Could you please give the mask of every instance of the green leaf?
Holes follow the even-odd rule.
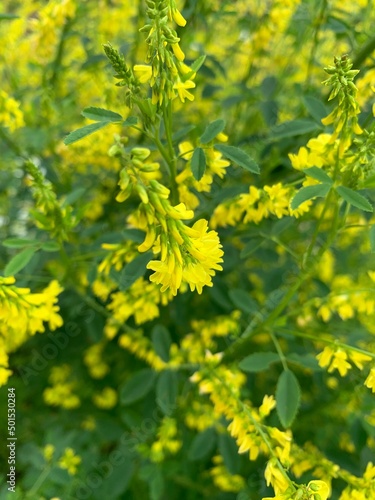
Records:
[[[78,187],[80,188],[75,189],[68,194],[65,198],[62,204],[63,207],[65,207],[75,203],[77,200],[81,198],[86,191],[87,188],[83,187]]]
[[[243,359],[239,364],[240,369],[246,372],[254,373],[264,371],[268,369],[272,364],[280,361],[280,358],[278,354],[274,352],[261,352],[251,354]]]
[[[316,131],[322,128],[314,121],[303,119],[295,120],[282,123],[274,127],[271,131],[271,137],[275,139],[282,139],[295,136],[301,135],[312,132]]]
[[[87,107],[80,113],[85,117],[92,120],[99,122],[119,122],[123,120],[123,117],[119,114],[115,112],[103,108],[95,107]]]
[[[213,449],[215,445],[216,441],[216,434],[215,429],[211,427],[195,436],[191,443],[188,453],[188,461],[197,461],[202,459],[209,455]]]
[[[206,59],[206,55],[201,55],[203,56],[198,57],[190,66],[194,73],[196,73],[204,63],[205,59]]]
[[[311,96],[304,96],[303,99],[304,104],[307,110],[313,119],[317,121],[317,123],[321,124],[321,119],[327,116],[329,112],[321,101],[321,100]]]
[[[121,386],[119,391],[120,397],[120,401],[122,405],[129,405],[141,399],[148,394],[152,388],[153,388],[156,376],[154,371],[150,369],[144,369],[139,371],[130,378]]]
[[[60,250],[60,246],[57,242],[53,241],[47,241],[49,242],[44,242],[41,247],[42,250],[49,252],[55,252]]]
[[[322,169],[315,166],[312,167],[307,169],[302,170],[304,173],[309,176],[319,181],[324,184],[324,183],[332,185],[333,181],[326,172],[322,170]]]
[[[170,415],[176,406],[176,400],[178,392],[178,375],[175,371],[167,370],[162,372],[159,376],[156,387],[156,401],[158,405],[162,411],[165,415]]]
[[[211,141],[221,132],[222,132],[225,126],[226,122],[222,119],[218,119],[210,123],[206,128],[199,140],[203,144],[209,143]]]
[[[231,474],[235,474],[239,473],[240,463],[240,457],[238,453],[238,448],[234,439],[226,433],[224,434],[219,434],[219,440],[218,449],[224,460],[224,464]]]
[[[206,168],[206,158],[203,149],[199,147],[197,147],[194,151],[193,155],[191,159],[191,168],[194,178],[198,181],[202,178],[205,172]]]
[[[259,174],[259,167],[255,161],[255,160],[251,158],[248,154],[239,148],[222,144],[216,144],[215,148],[223,154],[227,158],[243,168],[253,173]]]
[[[136,124],[137,124],[138,120],[137,117],[133,117],[131,116],[127,118],[127,119],[123,121],[122,125],[125,126],[132,126]]]
[[[139,278],[145,274],[146,270],[146,266],[150,260],[154,257],[152,252],[147,252],[138,256],[134,260],[127,264],[123,270],[120,275],[119,286],[120,290],[123,291],[127,289]]]
[[[318,197],[323,197],[327,194],[331,187],[329,184],[316,184],[318,185],[307,186],[300,189],[295,195],[291,203],[291,208],[294,210],[298,208],[302,203],[313,198]]]
[[[276,408],[280,421],[284,428],[289,428],[294,420],[300,405],[300,389],[298,381],[293,372],[289,370],[285,370],[279,377],[276,390]]]
[[[11,238],[4,240],[2,243],[3,246],[11,248],[22,248],[30,246],[36,246],[40,245],[40,242],[36,240],[29,239],[15,238]]]
[[[38,248],[34,247],[26,248],[16,255],[9,261],[4,270],[4,276],[12,276],[16,274],[26,266],[30,261],[34,255]]]
[[[229,291],[229,296],[235,306],[241,310],[249,314],[254,313],[257,309],[257,305],[256,303],[245,290],[238,289],[234,289]]]
[[[103,482],[97,491],[97,495],[94,499],[113,498],[124,498],[123,494],[128,488],[135,470],[134,464],[132,463],[130,454],[124,452],[124,448],[119,448],[113,451],[118,454],[117,456],[123,457],[124,463],[120,466],[115,466],[112,470],[110,467],[111,462],[107,462],[109,465],[109,469],[108,474],[106,465],[100,472],[103,474]]]
[[[375,225],[374,225],[370,228],[369,233],[370,244],[371,252],[374,253],[375,253]]]
[[[341,197],[348,203],[364,211],[373,212],[373,207],[366,198],[357,192],[347,187],[343,186],[339,186],[335,189]]]
[[[77,142],[87,136],[106,126],[112,122],[109,121],[103,121],[99,122],[96,122],[78,129],[68,134],[63,141],[65,145],[68,145]]]
[[[156,325],[153,329],[151,335],[152,341],[156,354],[165,362],[169,361],[169,355],[170,347],[172,343],[171,337],[167,328],[163,325]]]

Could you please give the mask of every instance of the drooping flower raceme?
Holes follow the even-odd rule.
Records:
[[[155,272],[150,276],[150,281],[161,285],[161,293],[170,290],[174,296],[184,283],[189,285],[191,291],[197,290],[201,294],[204,286],[212,286],[212,278],[217,270],[222,270],[221,264],[223,253],[217,232],[209,230],[207,221],[203,219],[198,220],[191,228],[181,221],[193,218],[194,214],[193,210],[187,210],[184,202],[172,207],[169,198],[170,190],[158,182],[155,174],[158,169],[158,163],[144,163],[151,152],[144,148],[136,148],[127,159],[125,168],[121,171],[119,185],[121,190],[116,199],[121,202],[127,199],[134,191],[142,201],[137,210],[130,219],[133,225],[147,232],[144,242],[138,248],[138,252],[146,252],[152,248],[155,255],[160,254],[160,260],[151,260],[146,267]]]

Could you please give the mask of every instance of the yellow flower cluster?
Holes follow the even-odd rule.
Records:
[[[190,141],[183,141],[179,146],[180,157],[187,161],[186,167],[177,175],[176,180],[178,187],[179,195],[180,199],[189,209],[194,210],[199,204],[199,198],[189,190],[193,188],[200,192],[210,192],[214,177],[214,175],[218,175],[221,179],[225,176],[226,169],[230,164],[230,162],[222,158],[222,154],[213,147],[205,147],[206,166],[206,170],[202,178],[198,181],[193,177],[191,169],[191,159],[193,155],[194,147]],[[221,133],[215,138],[222,142],[227,141],[227,136]]]
[[[72,393],[77,386],[76,380],[70,380],[71,371],[71,367],[65,364],[64,365],[52,367],[49,380],[53,387],[47,387],[43,392],[43,398],[46,404],[53,406],[60,406],[66,409],[73,409],[79,407],[81,403],[79,398],[76,394]]]
[[[15,281],[14,277],[0,278],[0,385],[5,384],[12,372],[8,368],[8,354],[15,350],[31,336],[38,332],[41,333],[45,331],[44,322],[48,322],[49,329],[54,330],[62,325],[63,321],[61,317],[58,313],[59,309],[57,305],[57,297],[63,290],[60,286],[57,281],[52,281],[45,289],[38,293],[31,293],[30,288],[20,288],[14,285]]]
[[[173,455],[178,452],[182,445],[182,441],[176,437],[178,432],[176,420],[170,417],[164,417],[158,430],[157,434],[157,438],[152,444],[149,451],[149,456],[151,461],[157,463],[161,462],[169,455]]]
[[[137,249],[137,245],[131,241],[127,241],[123,243],[113,244],[108,244],[106,243],[102,244],[102,249],[109,251],[97,268],[98,276],[92,284],[92,289],[95,295],[104,301],[106,301],[110,293],[118,287],[117,283],[110,277],[110,272],[112,268],[119,272],[128,263],[132,261],[138,254]]]
[[[150,339],[145,336],[141,330],[134,330],[130,333],[124,334],[119,337],[119,346],[129,351],[134,354],[138,358],[143,360],[151,366],[154,370],[158,371],[162,370],[166,367],[166,363],[156,354],[154,348]]]
[[[294,169],[300,170],[315,166],[321,168],[327,169],[328,173],[332,169],[335,164],[335,155],[337,154],[337,150],[336,146],[332,145],[331,142],[332,135],[327,133],[323,133],[311,139],[307,142],[306,146],[300,147],[297,154],[290,153],[288,156]]]
[[[159,316],[159,305],[166,305],[171,298],[171,293],[162,293],[156,285],[145,280],[141,277],[133,283],[129,289],[123,292],[119,291],[111,294],[111,302],[107,305],[107,309],[112,312],[112,316],[107,322],[104,330],[105,334],[108,338],[113,338],[117,333],[120,325],[125,323],[129,317],[134,316],[135,323],[139,325],[152,320]]]
[[[364,473],[363,478],[358,479],[354,482],[355,486],[348,486],[342,493],[339,500],[366,500],[371,499],[375,497],[375,465],[371,462],[369,462]]]
[[[84,362],[88,369],[91,377],[95,379],[100,379],[104,377],[109,371],[109,365],[103,361],[103,351],[105,347],[105,342],[100,342],[95,344],[94,344],[87,349],[86,350],[83,357]]]
[[[146,61],[151,65],[134,65],[134,72],[140,83],[150,82],[152,90],[152,103],[160,105],[166,100],[172,100],[178,96],[182,103],[187,99],[191,101],[195,98],[190,90],[195,87],[194,79],[197,73],[184,63],[185,56],[179,44],[180,39],[177,35],[176,31],[169,27],[167,13],[171,22],[172,18],[180,27],[186,26],[186,21],[176,7],[174,2],[166,0],[148,0],[148,6],[147,13],[151,21],[140,30],[147,34],[148,51]]]
[[[23,113],[20,109],[20,104],[5,91],[0,89],[0,125],[8,128],[12,132],[24,126],[25,125]]]
[[[194,399],[193,401],[186,401],[185,425],[191,429],[197,430],[201,432],[213,426],[218,422],[218,418],[210,404],[206,403],[199,399],[199,400]]]
[[[54,53],[60,31],[68,20],[74,17],[76,9],[76,4],[75,0],[53,0],[44,6],[38,13],[38,18],[30,21],[33,36],[31,42],[33,49],[33,54],[40,63],[44,63],[48,62]]]
[[[372,360],[371,356],[352,349],[345,349],[340,347],[336,348],[327,345],[322,352],[316,356],[321,367],[324,368],[328,367],[328,373],[332,373],[336,369],[343,378],[352,367],[349,361],[351,361],[358,369],[362,370],[364,366],[364,363],[368,363]],[[371,388],[371,373],[366,381],[366,385]]]
[[[336,275],[331,282],[331,291],[328,296],[321,299],[316,299],[315,304],[318,308],[318,314],[325,322],[329,321],[334,313],[338,314],[343,321],[352,318],[357,314],[370,317],[374,317],[375,311],[375,300],[373,292],[365,289],[372,285],[372,279],[365,276],[361,277],[360,281],[357,283],[347,275]]]
[[[78,467],[81,462],[81,457],[75,454],[74,450],[71,448],[66,448],[64,451],[63,455],[61,457],[58,462],[59,467],[63,469],[66,469],[70,475],[75,475],[78,469]]]
[[[217,206],[210,221],[212,227],[235,225],[241,220],[245,223],[253,222],[257,224],[264,219],[273,215],[279,218],[286,216],[291,216],[298,217],[308,211],[311,205],[311,201],[307,201],[303,203],[295,210],[290,209],[290,202],[295,193],[295,189],[281,185],[283,183],[280,183],[270,186],[265,185],[263,189],[250,186],[248,194],[242,194],[232,199]]]
[[[194,320],[191,324],[194,331],[184,336],[179,347],[176,343],[171,345],[170,354],[170,360],[169,364],[172,366],[177,366],[184,363],[205,363],[208,358],[208,352],[213,352],[217,350],[217,342],[214,337],[227,337],[229,334],[238,335],[240,326],[238,321],[240,316],[240,311],[233,311],[230,316],[218,316],[210,321],[200,320]]]
[[[229,492],[238,492],[245,488],[246,484],[244,478],[238,474],[231,474],[225,466],[223,458],[221,455],[215,455],[212,459],[214,466],[210,471],[210,475],[212,476],[214,484],[222,491]]]
[[[141,204],[130,220],[138,227],[147,231],[144,242],[138,247],[138,251],[145,252],[152,248],[155,255],[161,254],[160,260],[153,260],[148,263],[147,268],[155,272],[149,277],[151,282],[161,285],[161,293],[170,289],[173,295],[177,295],[177,290],[188,284],[191,291],[197,290],[200,295],[204,286],[213,286],[212,279],[216,270],[222,270],[221,266],[223,251],[217,233],[209,230],[207,221],[203,219],[198,220],[191,229],[181,221],[194,217],[193,211],[187,210],[183,202],[173,207],[169,201],[170,190],[155,180],[155,174],[159,168],[158,163],[143,163],[151,153],[147,148],[134,148],[126,168],[121,171],[119,184],[121,190],[116,199],[121,202],[127,199],[133,190],[137,193],[141,200]]]
[[[105,387],[101,392],[93,395],[93,403],[99,408],[105,410],[112,409],[117,403],[118,397],[117,393],[113,388],[109,387]]]

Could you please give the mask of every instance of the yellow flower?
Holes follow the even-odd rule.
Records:
[[[275,398],[271,395],[272,396],[265,395],[263,399],[262,404],[259,409],[260,414],[263,418],[269,415],[272,410],[276,407],[276,403]]]
[[[337,369],[342,377],[346,375],[348,371],[351,367],[350,363],[347,362],[348,356],[346,352],[339,348],[340,349],[335,350],[328,346],[323,350],[324,351],[315,357],[319,360],[319,364],[323,369],[329,365],[328,372],[330,373],[336,369]]]
[[[78,466],[81,462],[81,458],[77,455],[75,455],[74,450],[71,448],[65,448],[64,453],[58,462],[59,467],[67,470],[70,475],[75,475],[77,471]]]
[[[50,444],[48,444],[44,447],[43,452],[43,454],[45,459],[47,462],[51,462],[55,449],[54,445]]]
[[[186,98],[187,99],[191,101],[195,100],[194,99],[194,95],[189,92],[188,89],[190,89],[195,88],[195,84],[192,80],[180,81],[182,80],[178,80],[174,83],[173,88],[178,91],[177,92],[180,99],[184,104]]]
[[[187,23],[185,19],[182,15],[180,11],[177,9],[173,9],[172,14],[173,20],[175,21],[178,26],[184,27],[186,24]]]
[[[375,393],[375,368],[372,368],[368,376],[365,381],[365,386],[372,390],[373,393]]]
[[[312,493],[313,495],[317,493],[319,494],[320,498],[320,500],[327,500],[327,499],[330,495],[330,488],[327,483],[321,480],[313,480],[308,483],[308,488]]]
[[[150,277],[151,281],[162,285],[161,292],[170,289],[175,296],[183,281],[189,285],[191,291],[197,290],[200,295],[204,286],[212,286],[212,276],[214,276],[216,270],[222,270],[221,266],[223,251],[216,231],[208,231],[208,224],[206,220],[202,219],[194,224],[191,229],[181,223],[177,226],[180,232],[185,234],[182,238],[183,244],[181,248],[171,240],[168,249],[162,250],[162,261],[157,261],[153,260],[148,263],[147,268],[155,271]],[[163,259],[163,252],[165,255]]]
[[[145,83],[151,79],[152,73],[152,67],[148,65],[134,65],[133,69],[136,77],[137,77],[140,83]]]
[[[264,475],[266,480],[267,486],[272,485],[275,491],[276,495],[280,495],[286,492],[286,491],[290,485],[290,481],[288,481],[287,476],[280,469],[277,464],[276,460],[272,458],[272,459],[268,461]]]
[[[104,409],[110,409],[114,407],[117,403],[117,392],[113,389],[109,387],[105,387],[101,393],[94,394],[93,399],[94,404],[99,408]]]
[[[356,365],[358,369],[362,370],[363,368],[363,363],[369,362],[372,359],[369,355],[361,353],[357,351],[353,350],[349,351],[349,357],[352,362]]]
[[[174,43],[173,45],[172,43],[172,49],[174,53],[174,54],[179,61],[183,61],[185,59],[185,55],[181,49],[178,43]]]

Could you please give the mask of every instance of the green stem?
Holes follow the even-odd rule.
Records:
[[[275,335],[271,332],[270,331],[270,336],[274,344],[276,349],[279,356],[284,369],[286,371],[289,369],[287,363],[286,358],[282,350],[279,342]]]
[[[334,345],[342,348],[346,350],[351,350],[370,357],[375,360],[375,353],[370,352],[360,348],[355,347],[339,341],[335,339],[334,340],[327,338],[294,330],[287,328],[281,328],[277,331],[281,334],[283,334],[311,340],[315,342],[323,342],[330,345]]]
[[[170,160],[168,164],[171,180],[171,200],[174,205],[178,202],[178,193],[176,181],[177,170],[176,163],[177,159],[175,153],[173,145],[172,136],[172,116],[171,101],[168,101],[168,103],[163,105],[163,116],[165,132],[166,134],[168,151]]]
[[[332,194],[333,190],[331,189],[325,199],[325,203],[322,210],[320,217],[317,223],[310,243],[305,253],[302,258],[302,265],[305,266],[309,259],[315,246],[316,242],[319,232],[320,227],[324,219],[324,217],[327,211],[330,206]]]
[[[313,43],[308,63],[306,79],[305,86],[309,86],[311,79],[311,75],[315,57],[319,42],[318,38],[322,27],[325,16],[325,12],[327,8],[328,4],[327,0],[322,0],[321,7],[315,22],[315,26],[313,38]]]
[[[47,466],[41,473],[30,490],[26,493],[26,497],[30,497],[30,498],[34,499],[38,490],[48,476],[51,470],[51,466]]]

